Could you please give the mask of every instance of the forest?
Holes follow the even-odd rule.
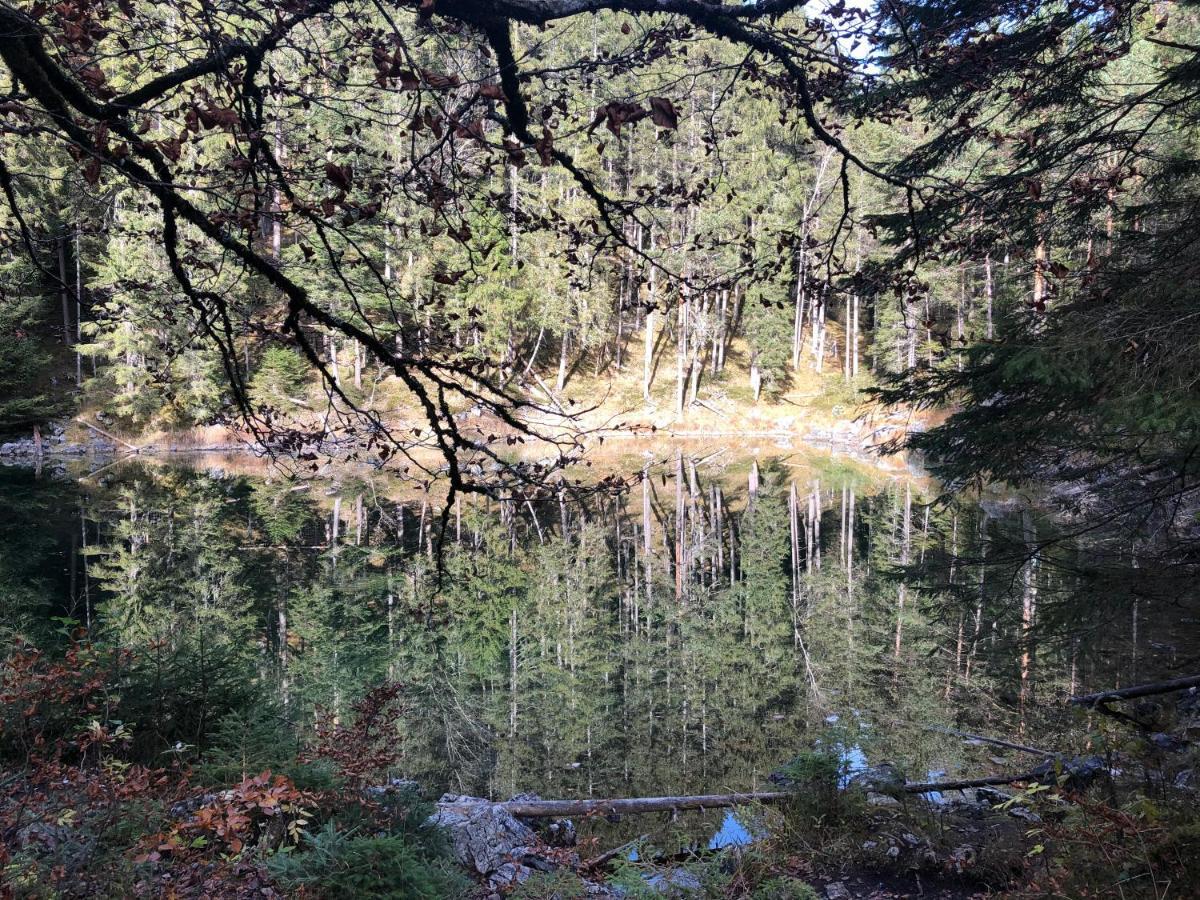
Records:
[[[716,897],[1188,897],[1200,890],[1195,765],[1200,759],[1200,314],[1200,9],[1188,0],[449,0],[0,0],[0,897]]]

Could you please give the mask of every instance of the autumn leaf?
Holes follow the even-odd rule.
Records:
[[[653,122],[657,127],[675,130],[678,126],[678,116],[677,111],[670,99],[659,97],[649,97],[650,113]]]
[[[326,178],[333,185],[343,191],[347,192],[351,189],[353,182],[353,172],[351,164],[341,165],[331,162],[327,162],[324,169]]]
[[[622,125],[626,123],[635,123],[652,114],[637,104],[620,101],[611,101],[598,108],[595,117],[586,132],[591,135],[599,123],[604,122],[609,131],[619,138]]]
[[[436,90],[443,90],[458,86],[461,82],[457,76],[444,74],[423,70],[421,73],[422,78],[428,86]]]
[[[548,166],[552,164],[554,151],[553,136],[548,127],[543,126],[541,138],[535,142],[535,148],[542,166]]]
[[[216,127],[231,128],[237,125],[240,119],[236,111],[228,108],[210,107],[198,109],[197,114],[205,129],[211,129]]]
[[[433,275],[433,280],[437,283],[445,285],[452,285],[457,284],[466,273],[465,269],[460,271],[442,272],[438,272]]]

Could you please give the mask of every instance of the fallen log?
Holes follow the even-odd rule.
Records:
[[[1165,681],[1138,685],[1125,688],[1072,697],[1068,699],[1069,704],[1093,707],[1111,702],[1161,694],[1200,686],[1200,674]]]
[[[981,787],[1005,785],[1036,780],[1039,776],[1031,771],[1016,775],[1004,776],[994,776],[954,781],[921,783],[908,783],[903,786],[903,792],[919,794],[958,790]]]
[[[791,794],[785,791],[730,794],[577,800],[522,800],[501,802],[495,805],[518,817],[528,818],[645,813],[666,811],[723,808],[752,803],[772,803],[786,800]]]
[[[754,803],[772,804],[782,802],[793,796],[792,792],[783,791],[724,794],[601,799],[513,800],[490,804],[518,818],[549,818],[573,816],[641,814],[645,813],[726,808]],[[901,789],[904,793],[921,794],[1014,783],[1036,780],[1037,773],[1026,772],[1017,775],[993,776],[963,780],[905,784]],[[447,804],[447,808],[453,808],[464,804]]]

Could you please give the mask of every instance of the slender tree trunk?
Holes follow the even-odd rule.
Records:
[[[675,501],[675,588],[677,604],[683,605],[684,593],[685,547],[686,512],[683,500],[683,475],[682,452],[677,449],[675,455]]]
[[[824,286],[817,291],[818,297],[817,316],[814,322],[814,361],[815,369],[818,373],[822,372],[825,352],[826,328],[826,312],[825,289]]]
[[[76,225],[75,234],[75,327],[76,349],[75,357],[76,369],[76,385],[82,385],[82,356],[77,346],[82,342],[82,284],[81,261],[82,257],[81,248],[80,228]],[[93,355],[93,375],[95,375],[95,359]]]
[[[332,335],[327,333],[326,336],[329,365],[334,378],[335,384],[340,387],[341,383],[340,378],[340,370],[338,356],[338,348],[335,340]]]
[[[570,332],[564,330],[560,342],[560,350],[556,381],[556,393],[562,393],[566,383],[568,365]]]
[[[985,273],[986,334],[986,338],[989,340],[993,339],[993,317],[994,287],[992,265],[990,253],[985,255],[984,269]]]
[[[682,418],[685,406],[686,388],[688,332],[690,325],[690,302],[688,289],[684,288],[679,299],[677,322],[676,362],[677,376],[675,410],[677,418]]]
[[[1037,553],[1036,531],[1032,516],[1027,510],[1022,515],[1023,538],[1025,542],[1028,558],[1022,570],[1022,616],[1021,620],[1020,695],[1022,714],[1021,726],[1024,731],[1024,708],[1031,697],[1032,687],[1033,646],[1032,635],[1036,615],[1038,558]]]
[[[57,247],[58,265],[60,284],[60,293],[63,324],[64,344],[69,347],[74,345],[74,332],[71,321],[66,261],[66,245],[67,239],[64,234],[56,241]]]
[[[655,338],[655,327],[657,319],[656,269],[652,267],[648,279],[648,293],[649,303],[646,314],[645,321],[643,381],[643,394],[644,400],[648,405],[651,401],[651,391],[653,376],[653,362]],[[651,229],[651,246],[653,243],[653,233]]]
[[[857,378],[859,374],[860,358],[859,339],[860,341],[859,319],[860,297],[856,292],[852,297],[852,321],[851,328],[852,340],[850,346],[852,361],[851,372],[852,378]]]
[[[1048,258],[1047,247],[1044,238],[1039,240],[1035,248],[1033,274],[1033,290],[1032,299],[1035,310],[1039,312],[1044,310],[1048,295],[1046,273]]]
[[[797,275],[795,289],[795,305],[791,363],[793,370],[798,369],[804,341],[804,315],[807,297],[805,287],[807,250],[801,249],[797,264]],[[801,233],[806,236],[806,228]]]

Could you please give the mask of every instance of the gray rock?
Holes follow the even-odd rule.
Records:
[[[496,872],[510,860],[516,850],[526,848],[537,841],[534,832],[501,807],[479,798],[446,794],[439,800],[438,809],[429,819],[430,823],[447,829],[455,855],[463,865],[481,874]]]
[[[868,792],[866,796],[866,802],[870,805],[876,807],[897,807],[901,805],[899,800],[895,797],[886,794],[874,792]]]
[[[1175,753],[1180,753],[1187,749],[1188,743],[1176,735],[1159,732],[1150,735],[1149,741],[1158,749],[1166,752]]]
[[[1060,786],[1066,789],[1080,791],[1086,790],[1097,777],[1106,771],[1104,759],[1096,754],[1088,757],[1056,758],[1045,761],[1036,767],[1032,771],[1039,783],[1050,786]]]
[[[959,874],[961,874],[974,865],[977,858],[977,852],[976,848],[970,845],[961,845],[953,850],[948,859],[948,863],[953,870]]]
[[[395,778],[382,785],[368,786],[365,790],[366,794],[375,799],[398,795],[403,796],[420,796],[420,786],[415,780]]]
[[[999,805],[1007,802],[1012,799],[1011,795],[999,790],[988,787],[980,787],[975,790],[975,798],[977,802],[992,805]]]
[[[1014,805],[1008,811],[1009,815],[1032,824],[1038,824],[1042,822],[1041,817],[1024,806],[1018,805]]]
[[[906,780],[904,773],[892,764],[887,762],[874,766],[868,767],[854,774],[849,780],[849,785],[871,793],[885,794],[891,796],[898,796],[903,790]]]
[[[562,848],[575,846],[577,842],[577,831],[571,819],[558,819],[550,822],[541,830],[543,838],[549,846]]]
[[[590,897],[609,898],[613,898],[613,900],[621,900],[627,896],[627,891],[623,888],[619,886],[599,883],[588,881],[584,881],[586,896]]]
[[[825,893],[828,900],[850,900],[851,895],[843,882],[834,882],[826,886]]]
[[[702,890],[703,886],[698,877],[684,869],[675,868],[665,873],[656,873],[645,878],[648,887],[656,892],[670,896],[682,893],[698,892]]]
[[[526,882],[532,876],[532,869],[520,863],[505,862],[489,878],[489,886],[496,890],[512,887]]]
[[[16,845],[19,849],[35,853],[53,852],[61,845],[70,841],[72,837],[71,829],[64,827],[42,822],[35,822],[20,829],[16,835]]]

